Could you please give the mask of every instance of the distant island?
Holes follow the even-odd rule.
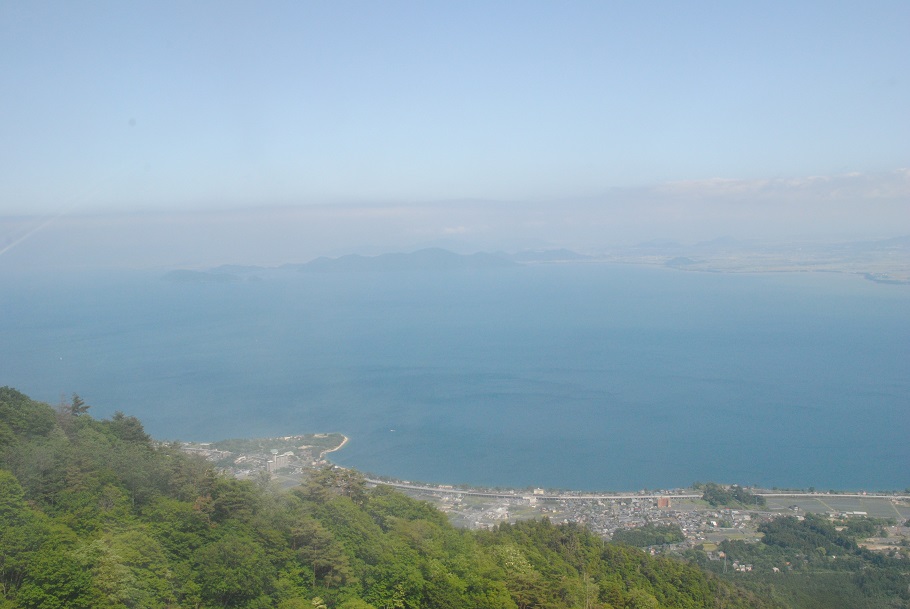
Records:
[[[879,283],[910,284],[910,236],[874,241],[861,241],[838,243],[741,241],[730,238],[723,238],[687,246],[672,242],[646,242],[630,247],[612,249],[602,255],[602,259],[614,262],[661,265],[679,270],[709,272],[742,273],[829,272],[855,274]]]
[[[163,277],[173,283],[226,283],[261,280],[264,273],[279,271],[292,271],[308,273],[447,272],[471,270],[513,268],[531,264],[600,263],[616,263],[661,266],[678,270],[723,273],[764,273],[831,272],[855,274],[874,282],[886,284],[910,284],[910,236],[874,241],[832,243],[741,241],[728,237],[686,245],[671,241],[649,241],[630,246],[608,247],[586,253],[560,248],[519,251],[511,254],[503,252],[461,254],[439,248],[425,248],[410,252],[396,252],[370,256],[351,254],[333,258],[320,257],[305,263],[289,263],[276,267],[225,265],[206,270],[175,269]]]
[[[409,253],[389,253],[371,257],[353,254],[336,258],[321,257],[296,267],[299,271],[310,272],[378,272],[401,271],[447,271],[465,269],[476,269],[497,268],[514,266],[517,264],[504,254],[488,253],[476,253],[469,255],[462,255],[438,248],[428,248]]]

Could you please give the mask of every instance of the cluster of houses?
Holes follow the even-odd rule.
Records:
[[[274,476],[279,472],[293,476],[301,476],[308,470],[325,464],[323,453],[308,446],[302,446],[297,450],[282,450],[275,449],[246,452],[240,454],[214,448],[208,443],[181,446],[181,450],[187,453],[202,457],[217,464],[230,474],[238,478],[246,478],[258,476],[264,472]]]

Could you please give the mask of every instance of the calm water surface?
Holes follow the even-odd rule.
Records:
[[[472,272],[324,274],[272,271],[259,273],[260,282],[174,284],[151,272],[4,277],[0,301],[0,381],[50,403],[77,391],[99,417],[121,410],[139,417],[156,438],[195,440],[339,430],[352,438],[347,447],[334,455],[338,463],[411,480],[491,485],[605,489],[669,488],[706,480],[788,487],[903,489],[910,479],[910,287],[875,284],[855,277],[832,274],[737,275],[688,273],[655,268],[602,265],[545,265]]]

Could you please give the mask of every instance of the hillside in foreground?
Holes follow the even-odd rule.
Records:
[[[382,486],[369,489],[357,472],[332,468],[319,470],[302,485],[289,491],[276,490],[266,476],[254,482],[223,477],[204,461],[150,439],[137,419],[118,413],[108,420],[94,420],[79,397],[55,409],[9,388],[0,388],[0,608],[197,608],[232,607],[291,609],[307,607],[380,608],[632,608],[643,607],[730,608],[771,606],[767,602],[681,561],[651,557],[631,547],[607,544],[578,526],[557,526],[545,520],[502,526],[493,531],[471,532],[455,529],[437,509]]]

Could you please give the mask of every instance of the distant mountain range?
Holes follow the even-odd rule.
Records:
[[[176,283],[226,283],[242,280],[239,276],[231,273],[215,271],[202,271],[183,269],[178,269],[168,272],[164,277],[165,280]]]
[[[527,250],[508,256],[513,260],[520,263],[545,262],[562,262],[586,260],[591,258],[591,256],[583,255],[567,249],[552,249],[548,250]]]
[[[767,243],[756,241],[739,241],[728,236],[687,246],[673,241],[659,240],[640,243],[634,246],[616,248],[593,257],[565,249],[527,250],[512,254],[480,252],[466,255],[439,248],[422,249],[409,253],[389,253],[373,256],[354,254],[333,258],[321,257],[302,264],[287,264],[277,267],[226,265],[207,270],[175,270],[164,276],[167,280],[180,283],[217,283],[260,280],[263,273],[290,271],[314,273],[412,272],[444,272],[515,267],[519,265],[590,261],[659,265],[692,271],[713,272],[773,272],[818,271],[856,273],[874,281],[890,283],[910,283],[910,236],[875,241],[832,243]]]
[[[429,248],[410,253],[389,253],[371,257],[353,254],[335,258],[321,257],[301,265],[296,265],[299,271],[310,272],[365,272],[388,271],[446,271],[462,269],[476,269],[505,267],[517,265],[506,254],[496,253],[477,253],[469,255],[460,255],[447,250],[436,248]]]
[[[590,257],[564,249],[525,251],[510,255],[504,252],[490,253],[480,252],[467,255],[459,254],[440,248],[428,248],[409,253],[388,253],[375,256],[347,255],[335,258],[321,257],[303,264],[285,264],[275,268],[240,265],[224,265],[208,270],[175,270],[166,274],[164,279],[178,283],[220,283],[259,279],[257,273],[273,271],[288,271],[329,273],[406,271],[443,272],[468,269],[484,269],[514,267],[523,264],[582,260]]]

